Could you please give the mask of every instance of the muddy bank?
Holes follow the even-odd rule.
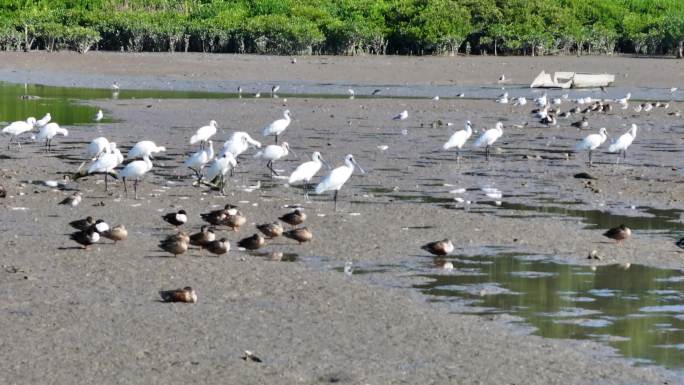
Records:
[[[91,383],[105,378],[120,382],[179,383],[189,381],[251,383],[429,383],[628,384],[677,382],[672,373],[652,367],[634,368],[596,343],[545,339],[523,335],[487,318],[450,314],[438,306],[425,304],[405,290],[370,286],[360,277],[310,268],[306,259],[322,257],[339,267],[347,261],[382,263],[423,254],[419,246],[425,242],[450,236],[465,253],[492,246],[556,255],[583,263],[590,249],[599,249],[607,258],[599,263],[636,262],[659,266],[681,267],[682,252],[673,245],[672,236],[635,232],[633,238],[620,248],[601,236],[601,229],[586,229],[579,219],[505,217],[485,202],[481,187],[498,188],[504,201],[543,204],[542,198],[576,201],[579,208],[632,212],[631,205],[682,211],[683,184],[675,169],[681,149],[681,123],[660,110],[645,116],[618,113],[592,118],[592,127],[605,126],[618,135],[634,120],[642,129],[626,161],[614,166],[615,155],[596,154],[596,167],[586,168],[584,154],[572,154],[571,147],[590,132],[567,128],[511,127],[529,120],[528,112],[484,101],[267,99],[233,100],[115,100],[95,102],[121,123],[72,127],[68,138],[58,138],[55,153],[47,156],[37,145],[26,145],[19,151],[2,151],[1,176],[9,197],[1,201],[2,265],[19,268],[0,270],[0,289],[7,300],[2,306],[2,342],[6,340],[0,377],[7,383],[38,383],[49,373],[54,383]],[[229,181],[227,197],[191,185],[191,172],[181,166],[184,157],[195,150],[186,142],[197,127],[214,118],[220,123],[215,146],[235,130],[245,130],[261,141],[260,128],[280,115],[288,107],[298,117],[283,137],[299,155],[275,164],[287,174],[316,149],[337,166],[346,153],[352,153],[369,174],[355,174],[341,192],[339,212],[333,213],[330,194],[304,201],[302,190],[270,177],[264,164],[247,153],[236,175]],[[235,249],[221,258],[200,257],[197,249],[173,259],[156,248],[157,241],[174,230],[159,218],[163,213],[184,208],[190,213],[189,230],[196,231],[201,224],[199,214],[231,202],[239,205],[248,218],[247,226],[236,233],[220,230],[232,243],[255,232],[254,224],[272,221],[292,204],[301,204],[309,215],[307,225],[315,234],[312,243],[301,245],[279,238],[264,249],[296,255],[300,262],[275,262]],[[100,177],[86,177],[69,186],[84,191],[84,202],[73,210],[55,204],[69,194],[29,182],[58,178],[81,165],[85,143],[103,134],[125,149],[145,138],[167,147],[141,185],[141,200],[125,199],[120,181],[106,194]],[[491,161],[485,162],[481,152],[468,148],[458,168],[453,154],[439,151],[443,141],[468,118],[478,130],[505,118],[505,133]],[[84,253],[68,240],[68,221],[92,215],[128,226],[130,239],[117,245],[104,244]],[[200,297],[197,305],[159,304],[156,291],[187,285],[197,288]],[[592,188],[570,176],[584,170],[599,177]],[[239,355],[251,349],[265,361],[261,364],[243,362]],[[404,109],[410,110],[410,120],[392,123],[391,116]],[[145,60],[156,55],[141,55],[136,67],[147,68]],[[431,125],[438,120],[455,123],[453,127]],[[399,64],[396,74],[412,71]],[[472,203],[456,202],[456,196]]]

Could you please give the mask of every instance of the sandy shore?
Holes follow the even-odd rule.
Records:
[[[124,383],[311,383],[340,382],[357,384],[422,383],[630,384],[676,382],[672,373],[655,368],[634,368],[624,360],[609,357],[608,349],[592,342],[551,340],[521,335],[493,319],[453,314],[415,298],[406,290],[370,286],[363,278],[315,268],[306,263],[273,262],[236,250],[220,258],[199,257],[196,249],[176,259],[156,249],[157,240],[174,231],[158,216],[181,207],[191,213],[189,227],[193,232],[202,224],[198,214],[231,202],[240,205],[249,222],[239,233],[220,232],[234,242],[253,233],[255,224],[274,220],[288,205],[301,204],[309,214],[308,227],[314,231],[314,241],[302,246],[276,239],[266,250],[297,254],[301,260],[323,257],[336,267],[348,260],[366,263],[385,263],[422,254],[419,244],[449,236],[465,254],[496,246],[564,257],[584,264],[588,251],[598,248],[607,258],[600,263],[635,262],[658,266],[682,267],[682,253],[669,239],[637,233],[624,247],[617,247],[577,221],[537,217],[534,221],[477,213],[478,188],[488,186],[502,190],[505,199],[524,202],[536,195],[577,201],[582,208],[644,206],[683,210],[684,185],[676,170],[684,143],[680,121],[661,110],[638,116],[620,112],[592,117],[592,127],[606,126],[617,136],[633,121],[641,126],[638,140],[625,163],[614,166],[615,155],[597,154],[597,167],[586,168],[583,154],[571,154],[572,145],[590,132],[567,128],[511,127],[530,119],[526,112],[485,101],[267,99],[235,100],[128,100],[95,102],[121,123],[73,128],[68,138],[59,138],[55,154],[45,155],[37,145],[2,154],[0,175],[9,197],[1,201],[2,265],[19,268],[0,270],[0,289],[7,300],[3,303],[1,383],[38,383],[74,383],[113,382]],[[164,83],[190,76],[200,82],[216,79],[412,83],[456,81],[480,84],[498,76],[503,66],[512,78],[523,77],[566,60],[578,64],[625,70],[636,87],[647,79],[663,87],[682,76],[675,60],[608,58],[301,58],[295,66],[286,58],[249,56],[76,54],[2,54],[0,73],[40,73],[58,82],[83,76],[126,83],[142,76]],[[301,156],[275,164],[288,172],[316,149],[338,166],[344,154],[352,152],[369,174],[355,175],[341,193],[340,211],[333,213],[329,194],[306,203],[300,191],[268,176],[264,165],[247,155],[239,172],[230,181],[227,197],[191,186],[190,173],[181,167],[183,157],[194,150],[186,141],[196,127],[214,118],[219,122],[218,145],[232,130],[245,130],[261,141],[260,129],[288,107],[298,117],[284,137]],[[72,210],[55,204],[71,192],[56,191],[27,181],[52,179],[79,166],[85,143],[102,134],[126,148],[145,138],[169,148],[142,183],[141,200],[124,199],[120,182],[106,195],[99,177],[87,177],[72,185],[85,193],[84,203]],[[438,151],[454,128],[430,126],[436,120],[453,121],[458,129],[469,118],[478,130],[506,118],[507,131],[489,163],[469,147],[459,168],[455,166],[454,154]],[[88,252],[72,248],[67,222],[88,215],[127,225],[131,237],[120,245],[102,244]],[[200,298],[197,305],[171,305],[158,302],[157,291],[188,285],[197,288]],[[594,190],[570,176],[584,170],[598,177]],[[454,201],[446,205],[401,200],[414,195]],[[469,189],[464,198],[475,202],[469,209],[453,200],[456,187]],[[261,365],[240,360],[242,351],[253,350],[265,361]],[[402,109],[410,109],[412,119],[398,124],[388,119]],[[467,71],[447,70],[456,59],[477,68]],[[416,62],[431,71],[415,71]],[[648,68],[663,68],[654,76]]]

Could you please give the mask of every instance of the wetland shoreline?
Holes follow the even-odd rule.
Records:
[[[405,290],[368,284],[364,279],[299,263],[273,262],[236,250],[220,258],[198,258],[196,251],[171,259],[155,248],[157,240],[173,231],[158,216],[181,206],[191,213],[190,230],[200,226],[199,214],[229,202],[239,204],[249,219],[246,228],[237,234],[226,233],[232,243],[253,233],[253,224],[271,221],[293,203],[305,206],[315,241],[301,246],[278,239],[266,249],[297,255],[300,260],[323,256],[333,268],[348,261],[382,264],[422,254],[418,247],[424,242],[451,236],[460,251],[477,253],[491,246],[555,255],[583,264],[590,249],[597,248],[607,256],[601,263],[636,263],[681,269],[683,255],[668,238],[637,234],[622,247],[616,247],[577,220],[508,217],[476,202],[485,199],[478,188],[495,187],[503,191],[503,201],[529,202],[541,196],[560,201],[578,201],[584,209],[607,208],[632,215],[631,205],[683,211],[684,184],[673,169],[684,145],[681,122],[662,113],[636,117],[619,113],[597,117],[595,125],[607,125],[616,133],[635,120],[643,130],[625,165],[616,167],[613,155],[601,154],[590,172],[600,178],[592,189],[570,175],[585,170],[583,154],[564,156],[564,151],[590,132],[530,126],[524,129],[508,128],[491,162],[485,164],[479,151],[469,149],[460,168],[454,167],[454,156],[438,150],[454,128],[430,126],[438,120],[460,123],[469,118],[479,130],[503,118],[507,126],[529,120],[527,110],[501,107],[488,100],[292,99],[260,98],[216,100],[131,99],[91,101],[119,122],[78,126],[57,140],[55,154],[45,155],[37,145],[29,145],[0,159],[2,183],[10,196],[1,201],[3,245],[0,289],[8,300],[2,305],[3,354],[0,377],[2,383],[40,383],[50,374],[52,383],[190,383],[424,383],[629,384],[681,382],[677,374],[657,367],[634,367],[598,343],[527,336],[493,318],[454,314]],[[106,87],[113,81],[149,88],[211,90],[217,79],[258,84],[336,81],[358,84],[492,84],[502,71],[511,79],[531,79],[539,69],[606,69],[630,75],[619,80],[626,87],[683,85],[683,71],[673,72],[680,61],[620,58],[437,58],[367,58],[312,57],[292,65],[287,57],[140,54],[1,53],[0,80],[69,86]],[[299,190],[269,179],[264,166],[247,155],[244,168],[230,181],[228,197],[193,187],[179,163],[193,149],[185,142],[194,129],[214,118],[219,122],[218,142],[235,129],[245,130],[261,141],[260,130],[287,107],[299,118],[284,137],[302,154],[275,166],[289,171],[317,148],[336,165],[350,151],[370,174],[354,176],[341,192],[340,212],[333,213],[329,194],[306,203]],[[84,192],[84,202],[73,211],[55,205],[68,194],[26,182],[56,178],[80,164],[85,143],[103,134],[126,148],[145,138],[168,147],[141,185],[141,200],[124,199],[118,182],[111,196],[104,193],[98,177],[85,178],[73,186]],[[67,221],[91,215],[128,226],[130,239],[117,245],[103,244],[88,252],[70,249]],[[156,291],[192,285],[200,297],[197,305],[157,303]],[[243,350],[252,350],[264,360],[263,365],[239,360]],[[412,112],[408,122],[392,123],[388,118],[406,108]],[[475,202],[470,208],[455,202],[456,195]],[[449,71],[454,61],[461,61],[460,70]],[[464,187],[465,195],[449,192]]]

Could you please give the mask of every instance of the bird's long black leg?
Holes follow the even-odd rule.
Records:
[[[122,179],[123,181],[125,193],[125,197],[127,198],[127,188],[126,179],[124,176]]]
[[[335,190],[334,193],[334,211],[338,210],[337,209],[337,204],[338,190]]]

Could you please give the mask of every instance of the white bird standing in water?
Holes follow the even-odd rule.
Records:
[[[152,154],[166,151],[166,148],[163,146],[157,146],[153,141],[145,140],[137,143],[130,149],[127,155],[127,159],[143,158],[148,157],[153,158]]]
[[[213,159],[214,155],[213,143],[210,139],[208,142],[209,146],[206,148],[202,148],[198,151],[192,154],[184,163],[185,166],[189,168],[195,172],[198,179],[198,184],[202,178],[201,170],[209,161]]]
[[[407,119],[409,115],[407,110],[405,110],[401,112],[393,117],[392,120],[405,120]]]
[[[298,182],[303,181],[304,185],[305,196],[308,200],[309,184],[311,180],[319,171],[323,163],[330,169],[330,165],[324,160],[319,152],[314,152],[312,156],[312,160],[301,164],[293,171],[289,178],[288,183],[291,185]]]
[[[18,147],[21,148],[21,143],[19,142],[17,137],[22,134],[31,131],[35,127],[36,123],[36,119],[32,117],[28,117],[26,121],[16,121],[7,126],[3,128],[2,133],[11,135],[10,140],[8,144],[8,149],[9,149],[14,138],[17,138]]]
[[[485,131],[477,140],[474,144],[475,148],[476,147],[486,146],[485,152],[487,161],[489,159],[489,150],[490,146],[498,140],[502,136],[503,132],[503,126],[502,122],[497,122],[495,128],[490,129]]]
[[[102,110],[100,108],[94,117],[94,120],[97,122],[101,121],[103,119],[104,115]]]
[[[204,143],[208,141],[217,131],[217,123],[215,120],[211,120],[209,125],[200,127],[196,132],[196,134],[192,136],[190,140],[190,144],[194,144],[200,142],[202,148],[204,148]]]
[[[105,191],[108,191],[108,177],[109,173],[115,174],[114,169],[123,162],[124,158],[120,151],[117,147],[115,142],[110,142],[105,154],[100,155],[88,169],[87,174],[100,173],[104,173],[105,177]]]
[[[345,165],[333,169],[329,174],[325,176],[317,186],[315,190],[316,194],[320,194],[326,191],[334,190],[334,210],[336,211],[338,192],[351,176],[356,165],[363,174],[365,172],[362,167],[357,163],[352,154],[345,155]]]
[[[225,176],[228,171],[237,166],[236,160],[230,152],[227,152],[214,159],[207,169],[205,175],[206,179],[210,181],[214,180],[216,177],[220,177],[219,185],[221,194],[225,193],[224,192],[225,182]]]
[[[295,153],[290,148],[288,142],[284,142],[280,145],[269,145],[264,148],[264,150],[258,152],[254,157],[268,160],[267,164],[267,168],[271,171],[273,175],[280,176],[273,167],[273,162],[287,156],[290,152]]]
[[[584,150],[588,150],[589,163],[592,165],[592,152],[602,144],[606,141],[607,137],[608,137],[606,128],[601,127],[598,134],[591,134],[584,138],[581,142],[576,145],[576,150],[580,151]]]
[[[616,164],[619,161],[619,153],[622,152],[624,158],[626,159],[626,153],[628,148],[632,143],[636,136],[637,132],[637,125],[632,123],[630,130],[621,136],[610,145],[608,151],[612,153],[618,152],[618,156]]]
[[[274,121],[263,129],[262,132],[263,136],[275,136],[275,143],[278,144],[278,137],[287,129],[290,124],[292,119],[290,109],[283,111],[283,118]]]
[[[68,136],[68,130],[60,127],[57,123],[53,122],[42,126],[39,132],[36,136],[36,140],[45,140],[45,145],[49,152],[51,149],[51,142],[53,138],[57,135]]]
[[[460,151],[466,142],[472,135],[472,126],[470,121],[465,121],[465,130],[460,130],[451,135],[449,139],[443,146],[443,150],[448,150],[455,147],[457,148],[457,165],[460,161]]]
[[[140,180],[147,172],[151,170],[153,166],[149,156],[145,156],[142,161],[140,160],[134,161],[129,163],[121,170],[120,175],[122,177],[126,198],[127,196],[127,190],[126,179],[134,179],[134,198],[138,199],[137,191],[137,187]]]
[[[36,126],[40,128],[44,126],[50,122],[51,120],[51,115],[48,111],[45,116],[36,122]]]

